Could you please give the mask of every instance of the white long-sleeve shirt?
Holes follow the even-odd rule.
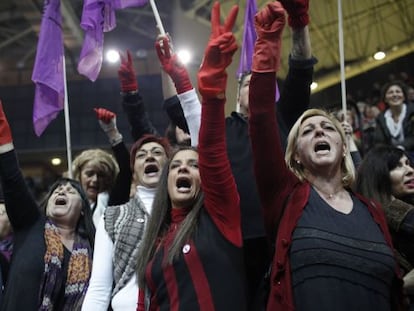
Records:
[[[178,97],[183,110],[184,116],[187,122],[190,134],[191,140],[191,144],[194,148],[198,146],[198,138],[201,121],[201,105],[197,94],[194,88],[190,90],[181,94],[177,94]]]
[[[135,273],[123,288],[118,291],[111,301],[111,295],[113,287],[113,273],[114,267],[113,260],[114,244],[110,237],[105,229],[105,222],[102,216],[96,231],[93,262],[90,283],[82,307],[82,311],[106,311],[110,303],[114,311],[135,311],[137,307],[138,297],[138,286]],[[138,194],[149,215],[151,213],[153,200],[155,195],[155,189],[146,188],[138,185],[136,195]]]

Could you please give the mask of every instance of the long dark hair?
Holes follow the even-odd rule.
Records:
[[[374,199],[375,200],[383,205],[387,205],[391,200],[393,195],[392,190],[392,184],[389,172],[397,167],[401,158],[405,155],[409,158],[405,152],[399,148],[387,145],[377,145],[370,150],[365,156],[358,169],[356,184],[356,192],[361,194],[370,199]]]
[[[144,288],[145,284],[145,270],[149,261],[151,260],[158,246],[158,242],[167,232],[171,223],[171,208],[172,210],[171,200],[168,191],[168,181],[169,169],[171,161],[178,152],[185,150],[197,150],[189,146],[181,146],[175,150],[163,169],[158,185],[157,191],[153,203],[152,211],[141,245],[141,255],[138,259],[137,265],[138,283],[140,288]],[[190,237],[196,229],[198,221],[198,216],[204,201],[203,194],[201,188],[191,210],[181,224],[177,234],[168,252],[166,264],[171,264],[174,259],[180,254],[182,247]]]
[[[94,245],[95,233],[95,227],[93,223],[92,215],[92,211],[90,206],[89,201],[82,187],[78,181],[65,177],[61,177],[51,186],[48,192],[45,196],[40,205],[42,211],[46,214],[46,210],[48,201],[55,189],[60,186],[69,183],[76,189],[79,194],[81,198],[82,204],[82,212],[78,221],[76,232],[82,237],[88,239],[92,249]]]

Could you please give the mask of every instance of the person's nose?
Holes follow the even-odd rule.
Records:
[[[411,176],[412,175],[414,174],[414,169],[411,165],[407,164],[406,167],[406,174]]]
[[[148,152],[145,159],[145,162],[154,162],[155,160],[155,159],[152,153],[150,152]]]
[[[182,163],[179,168],[178,172],[180,173],[184,173],[188,172],[188,165],[184,163]]]
[[[97,174],[93,174],[91,177],[91,181],[93,182],[97,182],[98,180],[98,175]]]
[[[318,136],[323,136],[325,134],[324,129],[320,126],[316,126],[315,129],[315,135]]]

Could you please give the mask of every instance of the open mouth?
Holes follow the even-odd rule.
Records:
[[[190,179],[187,177],[179,177],[176,181],[176,186],[179,192],[188,192],[191,188],[192,184]]]
[[[325,152],[330,151],[330,145],[326,142],[321,142],[316,144],[314,150],[316,153],[321,152]]]
[[[406,185],[410,188],[414,188],[414,179],[411,179],[409,180],[403,183]]]
[[[66,205],[66,201],[67,202],[65,198],[61,197],[58,197],[55,201],[55,205]]]
[[[147,165],[144,170],[144,173],[149,176],[155,176],[159,171],[159,170],[158,166],[154,164],[149,164],[151,165]]]

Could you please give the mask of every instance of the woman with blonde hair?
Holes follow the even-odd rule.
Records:
[[[307,110],[300,116],[289,133],[287,150],[285,157],[279,135],[279,129],[274,110],[276,73],[279,67],[281,36],[276,30],[283,26],[285,17],[279,1],[274,1],[263,8],[256,16],[255,24],[258,37],[255,45],[249,94],[250,108],[249,122],[257,186],[264,213],[265,226],[270,240],[274,241],[275,251],[271,267],[270,290],[266,310],[391,310],[401,308],[401,281],[388,228],[381,208],[350,189],[355,176],[345,134],[339,121],[333,116],[320,109]]]
[[[83,151],[77,156],[75,158],[72,164],[73,177],[80,182],[88,198],[92,211],[94,224],[97,225],[106,208],[111,190],[115,183],[116,178],[119,172],[119,167],[113,155],[106,151],[101,149],[88,149]]]

